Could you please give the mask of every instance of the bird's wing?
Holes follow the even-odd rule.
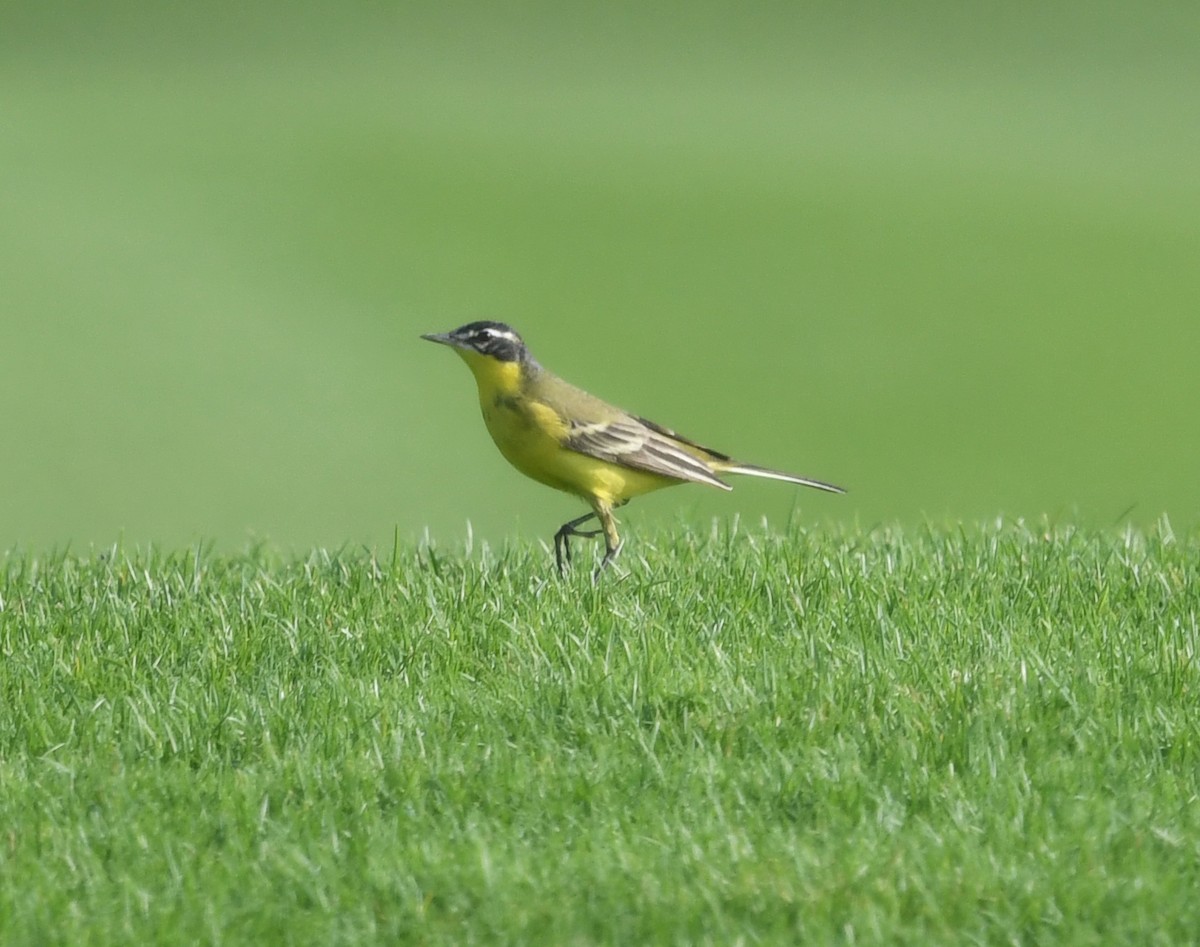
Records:
[[[679,434],[672,430],[643,417],[636,417],[634,420],[660,435],[695,449],[717,461],[726,462],[732,461],[730,456],[716,451]]]
[[[631,416],[595,422],[571,421],[563,445],[580,453],[608,462],[661,475],[679,480],[706,483],[727,490],[733,489],[717,477],[706,463],[688,450],[686,445],[717,457],[721,456],[677,436],[666,429]]]

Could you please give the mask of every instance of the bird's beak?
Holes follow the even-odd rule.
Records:
[[[422,334],[420,338],[437,343],[454,346],[454,341],[448,333],[431,333],[429,334]]]

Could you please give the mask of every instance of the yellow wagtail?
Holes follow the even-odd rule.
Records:
[[[737,461],[686,438],[663,426],[621,410],[570,384],[543,368],[533,357],[517,332],[503,323],[479,320],[446,333],[421,335],[425,339],[453,347],[475,375],[484,422],[501,453],[516,469],[537,481],[583,498],[593,511],[564,524],[554,536],[556,560],[560,574],[571,556],[569,538],[605,536],[606,550],[596,575],[615,558],[622,546],[612,511],[635,497],[660,488],[691,481],[732,490],[718,475],[739,474],[785,481],[840,494],[845,490],[835,485]],[[601,529],[580,531],[579,526],[595,517]]]

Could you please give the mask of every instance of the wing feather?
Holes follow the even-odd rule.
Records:
[[[671,440],[694,448],[718,461],[731,461],[731,457],[700,444],[672,430],[643,417],[635,417],[636,421],[653,431]]]
[[[681,480],[705,483],[728,490],[730,486],[718,478],[704,461],[690,452],[685,445],[702,450],[718,459],[722,456],[693,444],[656,425],[648,424],[641,419],[628,416],[622,419],[588,423],[572,422],[564,443],[567,448],[604,461]]]

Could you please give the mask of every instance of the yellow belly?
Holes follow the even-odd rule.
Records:
[[[613,505],[654,490],[679,482],[675,479],[615,464],[564,448],[561,443],[566,434],[566,424],[551,408],[535,403],[522,410],[503,400],[480,400],[486,427],[503,456],[522,473],[546,485],[589,499],[595,498]]]

